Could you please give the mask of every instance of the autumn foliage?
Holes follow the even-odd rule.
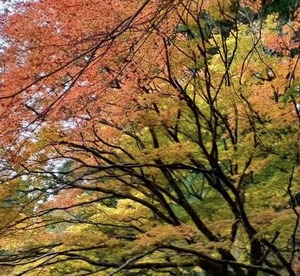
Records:
[[[1,162],[0,221],[1,231],[0,270],[9,275],[266,275],[300,275],[299,231],[300,176],[300,77],[299,54],[300,16],[299,1],[289,0],[284,7],[279,1],[193,0],[41,0],[12,3],[1,13],[0,86],[0,140]]]

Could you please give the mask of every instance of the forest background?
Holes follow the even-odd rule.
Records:
[[[3,275],[232,275],[300,275],[299,219],[300,187],[299,181],[300,79],[299,55],[300,31],[299,0],[73,0],[3,1],[0,17],[0,183],[0,270]]]

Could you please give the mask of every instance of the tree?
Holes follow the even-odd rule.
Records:
[[[9,218],[4,211],[1,265],[15,275],[92,275],[267,275],[297,275],[299,268],[298,236],[299,214],[293,195],[298,192],[299,158],[299,15],[298,2],[291,6],[290,15],[280,14],[275,1],[197,1],[193,0],[167,1],[119,1],[55,1],[46,0],[17,5],[1,27],[3,43],[1,78],[1,149],[3,153],[3,184],[2,205],[14,209],[15,216]],[[23,242],[19,242],[20,237],[27,237]]]

